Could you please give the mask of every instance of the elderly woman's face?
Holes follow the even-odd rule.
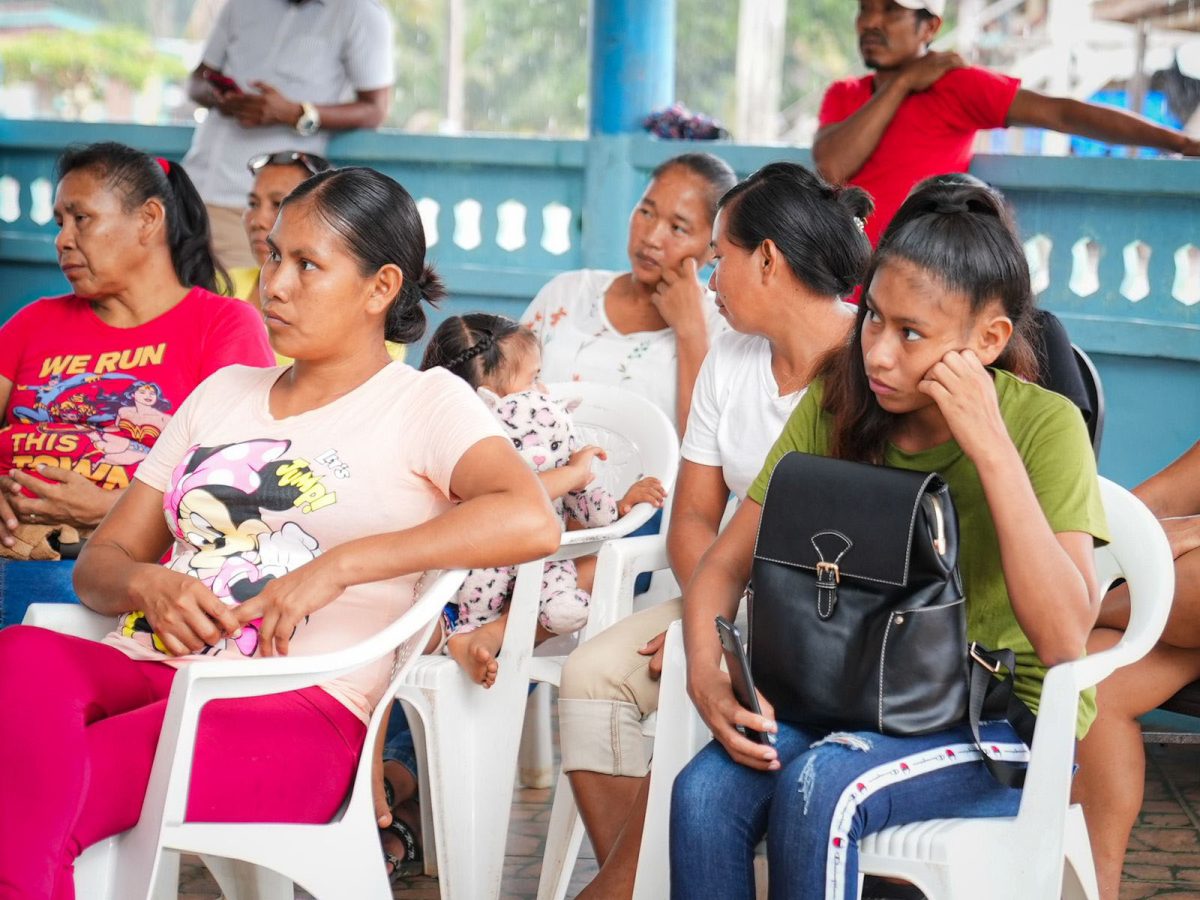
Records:
[[[711,189],[702,177],[683,166],[677,165],[669,168],[650,183],[630,217],[627,250],[633,277],[645,285],[655,285],[662,280],[666,271],[681,273],[685,259],[693,258],[701,268],[707,262],[712,223],[708,195]]]
[[[143,220],[139,209],[125,210],[120,190],[111,188],[102,177],[89,170],[77,170],[66,174],[58,184],[53,213],[60,230],[55,242],[60,268],[76,294],[82,297],[100,297],[123,291],[128,285],[129,273],[137,268],[134,257],[142,255],[148,250],[141,242],[139,230]],[[168,252],[164,243],[162,250]]]

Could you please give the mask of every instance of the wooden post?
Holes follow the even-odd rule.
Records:
[[[778,135],[780,95],[784,60],[787,0],[740,0],[736,70],[736,106],[734,135],[740,142],[757,143],[775,141]]]

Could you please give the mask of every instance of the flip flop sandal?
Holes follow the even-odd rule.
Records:
[[[400,878],[422,873],[424,869],[423,864],[423,855],[415,834],[407,824],[396,818],[392,824],[379,830],[396,836],[405,846],[405,857],[401,859],[393,854],[385,852],[384,857],[386,863],[392,867],[389,876],[389,883],[394,886]]]

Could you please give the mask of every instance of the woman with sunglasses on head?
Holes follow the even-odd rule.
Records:
[[[222,275],[211,254],[208,214],[183,167],[113,142],[69,148],[60,158],[54,209],[57,259],[72,292],[30,303],[0,328],[0,406],[5,412],[0,438],[0,557],[0,626],[20,622],[29,602],[74,602],[70,573],[81,541],[121,496],[163,430],[163,424],[203,379],[228,364],[270,365],[273,359],[258,312],[216,293]],[[155,414],[141,414],[133,401],[140,385],[153,386]]]
[[[235,268],[230,271],[235,296],[261,308],[259,274],[269,251],[266,239],[275,222],[284,199],[299,185],[308,178],[332,168],[332,164],[322,156],[297,150],[286,150],[252,156],[247,165],[254,178],[243,215],[243,225],[257,266],[252,268]],[[386,345],[391,359],[404,360],[404,345],[388,341]],[[276,362],[286,364],[292,361],[287,357],[276,352]]]
[[[303,181],[333,167],[323,156],[294,150],[283,150],[278,152],[258,154],[248,161],[247,167],[254,177],[242,218],[251,253],[256,263],[254,267],[234,268],[230,270],[235,296],[259,306],[259,274],[268,252],[266,238],[274,224],[284,198]]]

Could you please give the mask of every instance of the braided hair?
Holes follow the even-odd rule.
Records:
[[[514,367],[516,358],[514,342],[519,342],[529,348],[535,347],[537,342],[533,333],[508,317],[483,313],[470,313],[462,316],[453,316],[443,321],[430,338],[420,366],[421,370],[442,367],[463,379],[476,389],[485,383],[504,379]]]

